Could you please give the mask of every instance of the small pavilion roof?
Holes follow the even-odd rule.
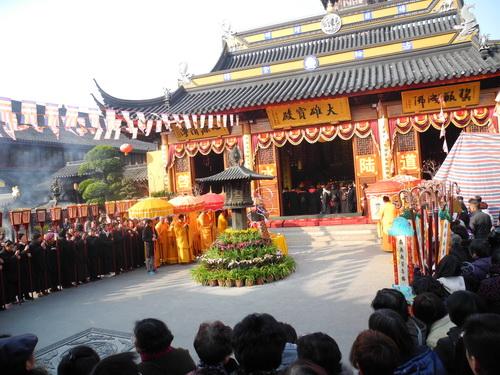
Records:
[[[250,180],[248,181],[257,180],[271,180],[275,178],[274,176],[259,174],[243,166],[234,166],[228,168],[221,172],[215,175],[209,177],[196,179],[197,182],[204,183],[222,183],[227,181]]]

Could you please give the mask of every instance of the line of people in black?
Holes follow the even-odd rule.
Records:
[[[305,215],[312,215],[323,214],[321,215],[348,213],[353,213],[357,211],[356,189],[354,183],[340,183],[330,182],[326,184],[311,185],[307,188],[305,183],[301,183],[297,188],[291,189],[285,188],[282,193],[282,197],[284,216]]]
[[[55,228],[43,236],[39,233],[34,233],[30,242],[25,234],[20,234],[16,242],[0,237],[0,309],[5,309],[9,304],[19,303],[57,291],[100,279],[104,275],[118,274],[144,265],[144,243],[142,239],[142,223],[130,220],[122,224],[116,221],[108,224],[99,224],[94,220],[84,224],[71,224],[65,222],[62,229]]]

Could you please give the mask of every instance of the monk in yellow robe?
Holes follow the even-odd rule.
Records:
[[[201,254],[201,246],[200,233],[198,229],[197,220],[197,212],[190,212],[188,215],[189,234],[190,247],[192,259],[194,261],[196,257]]]
[[[382,239],[382,249],[387,252],[393,252],[392,244],[389,237],[389,230],[398,214],[397,210],[394,204],[390,200],[388,196],[383,197],[384,204],[380,212],[380,220]]]
[[[168,243],[167,248],[166,263],[169,264],[177,264],[178,262],[178,253],[175,234],[172,226],[173,218],[171,215],[167,220],[168,220],[169,229],[167,235],[167,239]]]
[[[197,219],[198,230],[200,234],[201,250],[203,252],[209,249],[214,241],[212,229],[212,225],[213,223],[212,218],[209,212],[204,211],[200,213]]]
[[[183,214],[179,214],[178,220],[174,221],[171,225],[173,231],[175,235],[178,253],[178,259],[179,263],[183,264],[190,263],[192,259],[190,252],[189,235],[189,229]]]
[[[219,215],[217,221],[217,226],[218,234],[220,234],[224,232],[227,228],[228,226],[228,222],[226,218],[226,211],[222,211]]]
[[[168,234],[170,227],[166,218],[160,218],[159,222],[156,224],[155,228],[158,234],[158,247],[159,251],[160,263],[162,264],[166,263],[168,249],[169,243],[168,238]]]

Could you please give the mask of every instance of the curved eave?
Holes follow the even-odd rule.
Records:
[[[167,100],[164,96],[149,99],[139,100],[123,99],[115,97],[111,95],[104,90],[102,88],[94,78],[94,81],[106,107],[117,108],[129,108],[149,106],[168,105]],[[97,104],[99,102],[96,100]]]

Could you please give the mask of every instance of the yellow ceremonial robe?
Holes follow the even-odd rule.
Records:
[[[176,264],[179,262],[178,259],[178,253],[175,234],[172,226],[170,226],[167,235],[168,244],[167,248],[167,252],[166,263],[169,264]]]
[[[217,226],[218,232],[219,234],[224,232],[227,229],[228,225],[227,219],[223,213],[220,213],[217,220]]]
[[[392,247],[388,232],[392,225],[394,220],[397,215],[397,210],[393,203],[387,201],[382,208],[380,215],[380,221],[382,236],[382,249],[385,251],[390,252],[393,250]]]
[[[191,252],[192,260],[194,260],[201,252],[201,245],[200,234],[198,230],[197,221],[197,216],[196,212],[191,212],[188,214],[189,234],[189,243]]]
[[[167,256],[169,243],[168,238],[169,226],[167,223],[159,222],[156,226],[155,228],[158,234],[158,245],[160,261],[162,264],[166,263]]]
[[[202,252],[208,250],[211,246],[214,240],[213,238],[212,225],[213,223],[210,214],[206,212],[201,212],[197,219],[198,230],[200,234],[201,250]]]
[[[178,253],[178,259],[179,263],[190,263],[192,259],[190,253],[190,247],[188,233],[188,229],[187,224],[178,221],[172,224],[174,234],[175,234],[176,241]]]

